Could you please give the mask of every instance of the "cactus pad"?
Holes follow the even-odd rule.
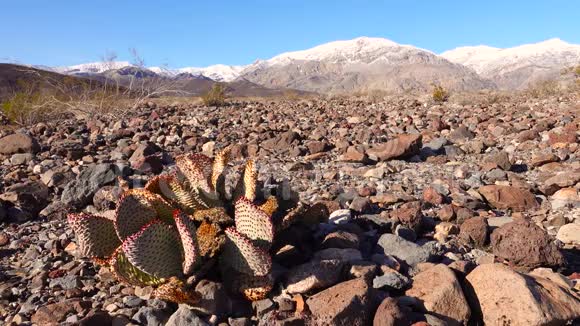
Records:
[[[145,225],[159,216],[166,219],[167,211],[172,208],[158,195],[154,194],[142,189],[137,190],[129,190],[122,194],[116,212],[115,226],[118,237],[123,241],[128,237],[141,229]]]
[[[68,221],[75,233],[77,237],[78,244],[80,248],[80,252],[87,257],[102,258],[106,258],[111,256],[116,248],[121,244],[117,236],[113,222],[105,217],[89,215],[90,214],[72,214],[68,216]]]
[[[272,262],[268,252],[265,250],[253,244],[251,240],[231,227],[225,230],[227,238],[222,257],[222,263],[227,265],[241,273],[252,275],[263,276],[269,273],[271,269]]]
[[[184,250],[183,271],[184,275],[190,275],[193,271],[199,261],[199,251],[197,241],[196,227],[191,218],[186,214],[178,210],[174,211],[174,218],[179,235],[181,239],[181,244]]]
[[[269,248],[273,240],[274,234],[274,229],[271,217],[258,207],[254,205],[248,200],[242,196],[235,204],[235,220],[236,230],[265,248]]]
[[[165,278],[182,275],[182,260],[183,250],[180,245],[180,240],[179,235],[175,228],[165,224],[158,220],[155,220],[146,225],[138,232],[130,236],[123,242],[122,247],[128,260],[137,268],[156,277]]]
[[[109,264],[114,275],[120,280],[133,285],[139,286],[158,285],[164,283],[165,279],[156,277],[152,275],[146,273],[140,270],[130,263],[121,248],[118,248],[113,255],[109,261]]]

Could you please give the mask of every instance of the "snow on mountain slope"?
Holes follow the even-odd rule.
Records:
[[[238,77],[240,72],[246,67],[242,66],[234,66],[219,64],[206,67],[188,67],[176,69],[171,69],[163,67],[148,67],[145,68],[159,75],[172,77],[182,73],[189,73],[193,75],[207,77],[214,80],[228,82],[233,80]],[[119,61],[115,62],[97,62],[81,64],[77,65],[51,68],[50,70],[61,73],[68,74],[98,74],[103,73],[109,70],[118,70],[123,68],[132,66],[131,62],[123,61]]]
[[[53,71],[66,74],[77,74],[90,73],[94,74],[98,73],[102,73],[108,70],[116,69],[120,69],[132,65],[127,61],[115,61],[113,62],[94,62],[81,64],[70,66],[53,67]]]
[[[432,83],[437,82],[455,89],[478,89],[491,85],[481,79],[471,70],[451,62],[429,51],[408,45],[402,45],[383,38],[360,37],[351,40],[330,42],[306,50],[283,53],[267,60],[258,60],[243,71],[240,76],[263,86],[276,88],[280,87],[323,92],[346,92],[379,89],[393,91],[403,91],[415,89],[430,89]]]
[[[231,81],[235,79],[239,76],[240,72],[245,69],[245,66],[234,66],[219,64],[201,68],[195,67],[189,67],[177,69],[178,73],[190,73],[194,75],[199,74],[217,81],[222,81],[227,82]]]
[[[580,45],[573,44],[554,38],[542,42],[503,49],[484,46],[462,47],[442,53],[441,56],[453,62],[464,65],[473,69],[484,77],[493,79],[503,88],[522,88],[537,80],[555,78],[562,69],[580,64]]]
[[[291,63],[293,61],[323,61],[333,63],[370,63],[374,60],[379,59],[383,60],[388,59],[388,53],[412,52],[419,51],[432,53],[431,52],[408,45],[402,45],[384,38],[360,37],[350,40],[345,40],[330,42],[305,50],[282,53],[268,60],[258,60],[256,64],[264,66],[283,65]]]

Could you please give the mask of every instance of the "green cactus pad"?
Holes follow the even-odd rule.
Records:
[[[222,263],[232,268],[241,273],[252,275],[261,276],[267,275],[270,272],[272,264],[271,258],[267,251],[253,244],[252,240],[251,240],[231,227],[225,230],[227,238],[221,258]]]
[[[266,249],[271,245],[274,235],[274,227],[271,218],[268,214],[244,197],[241,197],[235,204],[235,220],[236,230]]]
[[[76,235],[80,251],[84,256],[94,258],[107,258],[111,256],[116,248],[120,245],[120,241],[115,231],[114,222],[104,217],[91,215],[82,213],[83,214],[72,214],[68,215],[68,222]]]
[[[190,275],[199,262],[200,258],[199,247],[197,241],[196,227],[192,219],[186,214],[178,210],[174,210],[174,218],[179,235],[181,239],[181,243],[184,251],[183,272],[186,275]]]
[[[133,285],[140,286],[155,286],[164,283],[165,279],[156,277],[140,270],[130,263],[125,254],[120,247],[113,255],[111,259],[109,260],[109,264],[113,273],[119,280]]]
[[[144,226],[141,230],[127,238],[123,243],[122,247],[128,259],[134,266],[143,271],[156,277],[163,278],[168,278],[173,276],[182,277],[183,250],[178,233],[173,226],[170,226],[158,220],[155,220]]]

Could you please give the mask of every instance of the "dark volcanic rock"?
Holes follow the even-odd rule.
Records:
[[[78,175],[76,179],[67,184],[61,196],[61,200],[65,205],[82,206],[91,202],[93,196],[99,188],[115,181],[116,177],[112,164],[99,164],[87,168]]]
[[[554,267],[561,266],[564,262],[564,258],[556,246],[545,232],[531,222],[521,219],[504,225],[495,230],[491,236],[491,245],[494,253],[499,259],[504,259],[517,266],[526,269],[530,269],[543,266],[548,267]]]

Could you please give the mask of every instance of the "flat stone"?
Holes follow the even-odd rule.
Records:
[[[525,189],[510,186],[490,185],[479,187],[478,192],[494,207],[500,209],[511,209],[518,212],[538,208],[539,205],[532,193]]]
[[[424,248],[414,243],[395,235],[386,233],[381,236],[378,241],[378,245],[383,249],[385,255],[389,255],[394,256],[398,259],[405,261],[409,266],[415,266],[419,263],[428,261],[432,258],[430,252]]]
[[[342,271],[343,262],[336,260],[323,260],[319,261],[315,260],[295,267],[288,271],[286,278],[287,282],[286,291],[291,294],[304,293],[317,289],[325,288],[333,285],[339,282]]]
[[[332,287],[320,292],[309,298],[306,302],[312,314],[313,321],[317,325],[342,325],[363,326],[367,325],[371,322],[372,314],[374,308],[371,294],[371,290],[364,278],[360,278],[340,283]]]

